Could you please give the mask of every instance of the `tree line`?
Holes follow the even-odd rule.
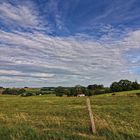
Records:
[[[110,86],[111,87],[104,87],[104,85],[96,85],[98,84],[89,85],[86,87],[80,86],[80,85],[73,87],[69,88],[61,87],[60,86],[55,89],[55,92],[56,96],[61,96],[65,95],[70,96],[77,96],[81,94],[84,94],[86,96],[98,95],[100,94],[111,93],[125,91],[137,90],[140,89],[140,84],[136,81],[133,82],[128,80],[121,80],[117,82],[113,82]]]
[[[86,87],[78,85],[74,87],[61,87],[63,86],[55,87],[43,87],[39,90],[35,91],[28,91],[28,87],[19,89],[13,88],[6,88],[0,87],[0,89],[4,89],[2,90],[2,94],[16,95],[27,96],[38,95],[51,94],[55,94],[57,96],[64,96],[62,95],[71,96],[77,96],[82,94],[86,96],[90,96],[95,95],[109,93],[125,91],[136,90],[140,89],[140,84],[136,81],[125,80],[121,80],[117,82],[113,82],[110,86],[111,87],[104,87],[104,85],[96,85],[98,84],[89,85]]]

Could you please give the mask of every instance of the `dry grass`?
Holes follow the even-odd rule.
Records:
[[[81,140],[81,139],[85,140],[89,140],[93,139],[93,137],[90,132],[89,123],[88,110],[87,112],[86,102],[85,98],[81,98],[55,97],[42,96],[30,97],[8,96],[0,96],[0,125],[1,123],[0,130],[0,139],[5,140],[13,140],[17,139],[23,140],[27,139],[32,140],[38,140],[42,139],[47,140],[55,140],[60,139],[64,140],[66,139]]]
[[[97,96],[93,98],[91,98],[92,104],[92,108],[95,115],[94,117],[95,119],[95,123],[97,128],[98,134],[96,134],[100,136],[104,136],[108,139],[106,140],[139,140],[140,138],[140,131],[139,133],[140,127],[140,99],[139,97],[119,96],[112,97],[106,96]]]
[[[12,96],[8,96],[0,95],[0,140],[94,140],[140,140],[140,134],[139,132],[140,128],[140,97],[120,96],[95,96],[90,98],[91,100],[92,110],[94,115],[97,133],[93,136],[90,130],[90,123],[89,116],[86,104],[86,98],[84,97],[79,98],[73,97],[65,97],[43,96],[28,97]]]

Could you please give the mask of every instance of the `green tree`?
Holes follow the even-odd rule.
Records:
[[[133,89],[132,86],[132,82],[128,80],[120,80],[118,83],[119,85],[122,89],[122,91],[128,91]]]
[[[122,89],[119,85],[118,82],[113,82],[110,87],[111,91],[113,92],[117,92],[122,91]]]
[[[127,91],[131,90],[138,89],[140,88],[138,83],[136,82],[138,81],[132,82],[128,80],[121,80],[118,82],[113,82],[110,87],[111,91],[115,92],[122,91]]]
[[[18,94],[18,90],[13,88],[14,89],[7,88],[1,93],[3,94],[16,95]]]
[[[22,88],[23,89],[19,89],[17,93],[20,94],[22,94],[26,92],[26,90]]]
[[[58,96],[62,97],[65,93],[65,91],[64,87],[58,86],[60,87],[55,88],[55,92],[56,96]]]
[[[137,81],[133,82],[132,83],[132,87],[135,91],[136,90],[140,89],[140,86]]]
[[[102,89],[105,87],[102,85],[92,84],[94,85],[88,85],[88,87],[87,88],[91,90]]]
[[[74,87],[74,96],[76,96],[80,94],[84,94],[83,91],[84,91],[84,87],[83,87],[79,85],[78,85]]]

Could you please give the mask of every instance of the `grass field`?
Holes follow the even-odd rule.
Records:
[[[115,96],[135,96],[140,95],[140,90],[134,90],[130,91],[125,91],[119,92],[115,92],[111,94],[112,93],[107,94],[109,93],[98,95],[99,96],[104,96],[102,97],[108,96],[112,96],[112,94],[115,94]]]
[[[107,140],[140,140],[140,97],[133,96],[135,97],[127,96],[115,96],[117,97],[110,96],[106,96],[104,97],[99,97],[91,98],[92,109],[93,109],[95,120],[97,130],[97,134],[98,136],[102,136],[107,138]]]
[[[93,140],[91,139],[98,140],[139,140],[140,138],[140,102],[140,97],[136,96],[124,96],[121,92],[121,96],[106,96],[108,95],[100,96],[96,96],[90,97],[92,106],[93,114],[94,115],[97,132],[94,136],[91,134],[90,127],[90,123],[87,109],[86,104],[86,97],[66,97],[44,96],[23,97],[17,96],[10,96],[0,95],[0,140]],[[126,95],[126,93],[123,94]]]
[[[75,98],[61,97],[63,98],[57,97],[40,96],[30,97],[7,96],[0,96],[0,139],[3,140],[16,140],[14,139],[23,140],[41,140],[45,139],[43,140],[51,139],[49,140],[66,139],[81,139],[85,140],[92,139],[92,136],[90,135],[89,126],[89,119],[87,113],[87,109],[85,103],[85,98]]]

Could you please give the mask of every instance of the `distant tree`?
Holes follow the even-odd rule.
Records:
[[[87,88],[85,87],[81,87],[82,94],[86,94],[84,95],[89,96],[89,92]]]
[[[10,88],[6,88],[2,93],[3,94],[10,94],[9,89]]]
[[[42,91],[54,91],[55,89],[55,87],[43,87],[39,90]]]
[[[39,90],[44,91],[48,91],[50,89],[47,87],[43,87]]]
[[[18,90],[17,89],[13,89],[7,88],[1,93],[3,94],[16,95],[18,94]]]
[[[140,86],[137,81],[133,82],[132,83],[132,87],[135,91],[136,90],[140,89]]]
[[[132,82],[128,80],[121,80],[118,82],[113,82],[110,87],[111,91],[113,92],[126,91],[137,89],[139,89],[140,87],[138,83],[136,82],[138,81]]]
[[[26,92],[27,91],[23,88],[21,89],[19,89],[17,93],[20,94],[22,94]]]
[[[95,95],[104,94],[105,92],[105,90],[98,89],[97,88],[94,92]]]
[[[70,94],[70,88],[65,88],[64,91],[64,95],[65,95],[69,96]]]
[[[111,91],[113,92],[117,92],[122,91],[122,89],[119,85],[118,82],[113,82],[110,87]]]
[[[88,87],[87,88],[91,90],[102,89],[105,87],[103,85],[99,85],[95,84],[93,85],[88,85]]]
[[[74,87],[74,96],[76,96],[80,94],[84,94],[85,88],[79,85],[78,85]]]
[[[90,96],[94,95],[94,94],[93,90],[86,89],[86,93],[85,94],[86,96]]]
[[[122,91],[128,91],[133,89],[132,86],[132,82],[128,80],[120,80],[118,83],[119,85],[122,89]]]
[[[75,88],[73,87],[69,89],[69,94],[66,96],[76,96],[75,92]]]
[[[22,97],[35,96],[36,94],[29,92],[25,92],[27,93],[22,93],[21,95]]]
[[[65,91],[64,87],[58,86],[60,87],[55,88],[55,92],[56,96],[58,96],[62,97],[65,93]]]
[[[110,88],[106,87],[104,89],[105,93],[111,93],[112,92]]]
[[[86,88],[82,86],[78,85],[74,87],[72,87],[68,89],[69,91],[67,96],[76,96],[80,94],[83,94],[88,95],[88,91],[87,88]]]

